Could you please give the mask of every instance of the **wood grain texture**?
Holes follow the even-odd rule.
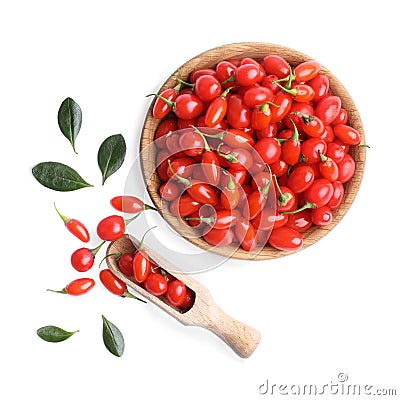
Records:
[[[184,224],[162,207],[161,199],[158,193],[160,181],[155,170],[155,151],[148,147],[152,142],[160,120],[153,119],[151,111],[154,100],[148,110],[143,127],[140,144],[141,152],[141,167],[148,191],[157,209],[169,224],[187,240],[203,249],[215,252],[215,253],[240,259],[254,259],[259,260],[276,258],[285,256],[292,253],[274,249],[268,246],[261,250],[254,258],[241,248],[237,249],[230,247],[215,247],[210,245],[201,238],[196,237],[195,233],[188,225]],[[179,67],[184,80],[188,78],[191,71],[200,68],[214,67],[218,62],[230,58],[239,58],[250,57],[260,60],[268,54],[277,54],[286,59],[293,67],[304,61],[313,60],[309,56],[289,48],[267,43],[247,42],[224,45],[207,51],[193,58]],[[304,249],[317,242],[336,226],[349,209],[357,194],[363,176],[366,157],[366,147],[354,146],[349,150],[356,163],[355,174],[351,180],[345,184],[345,194],[341,206],[333,212],[333,222],[324,228],[315,226],[303,233],[304,241]],[[364,130],[359,113],[350,95],[337,78],[327,69],[323,67],[321,71],[329,78],[331,93],[340,97],[342,101],[342,105],[348,112],[349,117],[348,124],[360,132],[362,141],[365,142]],[[175,86],[176,82],[172,78],[177,75],[175,71],[160,88],[159,94],[164,89]]]
[[[214,301],[208,289],[195,280],[189,275],[177,271],[177,268],[149,247],[143,246],[146,252],[155,263],[184,283],[195,293],[195,300],[192,308],[183,314],[179,309],[168,304],[162,298],[152,295],[143,288],[134,282],[133,277],[128,277],[119,270],[117,259],[114,257],[106,257],[108,267],[112,272],[129,286],[145,298],[154,303],[182,323],[186,325],[200,326],[212,332],[218,336],[230,346],[240,357],[245,358],[249,357],[255,350],[261,338],[260,333],[255,329],[230,317],[219,308]],[[124,235],[122,238],[109,244],[107,251],[107,255],[117,253],[133,253],[138,246],[140,241],[129,235]]]

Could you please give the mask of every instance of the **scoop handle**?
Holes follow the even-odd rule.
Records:
[[[256,350],[261,338],[261,334],[255,329],[233,318],[220,309],[215,303],[209,310],[207,321],[203,326],[203,327],[209,330],[218,336],[242,358],[247,358]]]

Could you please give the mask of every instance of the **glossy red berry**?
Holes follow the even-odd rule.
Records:
[[[268,240],[268,243],[275,248],[284,251],[297,251],[301,249],[303,245],[303,238],[301,234],[297,231],[288,227],[284,226],[273,230]]]
[[[102,269],[99,274],[100,280],[106,289],[110,291],[112,293],[119,296],[124,296],[126,292],[127,288],[126,284],[120,279],[113,274],[109,269]]]
[[[73,281],[67,285],[65,289],[67,293],[67,294],[76,296],[81,295],[86,293],[94,287],[95,283],[94,279],[88,278],[81,278]]]
[[[144,282],[147,278],[150,272],[150,261],[148,256],[144,250],[138,250],[135,254],[133,261],[133,273],[136,280],[140,283]]]
[[[133,263],[134,255],[130,253],[124,253],[126,254],[122,254],[118,261],[118,265],[120,270],[124,275],[131,276],[133,275]]]
[[[82,248],[78,249],[73,252],[71,256],[71,266],[79,272],[85,272],[90,269],[93,265],[96,255],[105,242],[103,242],[94,249]]]
[[[140,199],[134,196],[123,195],[125,196],[117,196],[112,198],[110,202],[113,208],[121,212],[129,214],[136,214],[144,210],[150,209],[155,210],[155,208],[145,203]]]
[[[181,309],[185,312],[189,310],[193,305],[195,300],[195,294],[191,289],[187,288],[186,292],[186,296],[184,301],[183,302],[180,306]]]
[[[150,293],[156,296],[160,296],[166,293],[168,287],[168,283],[162,275],[158,273],[150,273],[144,283],[145,289]]]
[[[182,281],[178,280],[174,280],[168,284],[168,288],[166,294],[167,301],[172,305],[177,307],[182,305],[184,302],[186,298],[186,286]]]
[[[65,224],[65,226],[68,230],[70,232],[76,237],[80,240],[86,243],[90,241],[90,236],[88,231],[84,224],[79,221],[75,219],[72,219],[61,214],[57,208],[55,203],[54,202],[54,207],[56,211]]]
[[[87,248],[80,248],[72,253],[71,258],[71,264],[75,270],[76,269],[79,272],[85,272],[88,270],[93,266],[95,258],[94,257],[91,250]]]
[[[317,208],[313,209],[312,208],[311,214],[312,222],[316,225],[321,226],[325,226],[331,223],[333,218],[333,217],[332,213],[329,207],[325,206]]]
[[[73,296],[77,296],[85,294],[93,288],[95,284],[94,280],[90,278],[81,278],[74,280],[71,282],[61,290],[54,290],[48,289],[48,291],[51,291],[56,293],[72,295]]]
[[[113,215],[108,217],[107,217],[100,221],[97,227],[97,233],[100,238],[105,241],[113,241],[117,240],[122,237],[125,231],[125,221],[121,216]]]

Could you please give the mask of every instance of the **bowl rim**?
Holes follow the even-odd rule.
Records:
[[[352,146],[349,152],[353,157],[356,165],[355,173],[351,180],[345,183],[345,195],[339,208],[333,211],[333,220],[327,227],[314,226],[302,233],[304,244],[301,250],[294,252],[283,251],[275,249],[269,246],[265,247],[254,257],[239,247],[232,254],[232,246],[216,247],[209,244],[202,238],[191,238],[194,232],[187,224],[183,225],[179,223],[179,218],[172,215],[168,210],[162,209],[160,197],[154,187],[160,187],[160,181],[157,174],[154,170],[155,161],[154,154],[146,154],[146,149],[152,141],[157,127],[163,120],[156,120],[152,115],[152,108],[156,99],[153,99],[148,108],[142,129],[140,141],[140,162],[142,175],[149,195],[159,213],[173,229],[185,239],[199,248],[221,255],[243,260],[263,260],[283,257],[304,250],[319,241],[339,223],[350,208],[358,192],[364,174],[366,158],[366,148],[362,146]],[[158,90],[158,94],[164,90],[176,86],[176,81],[172,78],[178,75],[178,70],[184,80],[188,78],[191,71],[198,68],[214,67],[220,61],[231,58],[238,58],[251,57],[259,60],[269,54],[277,54],[281,56],[294,66],[303,61],[310,61],[315,59],[303,53],[285,46],[264,42],[236,42],[215,47],[205,51],[191,58],[174,71],[165,81]],[[321,71],[328,77],[330,84],[330,93],[340,96],[343,106],[349,114],[349,120],[347,124],[358,130],[361,136],[361,140],[365,143],[365,134],[363,124],[356,105],[345,87],[326,67],[322,66]]]

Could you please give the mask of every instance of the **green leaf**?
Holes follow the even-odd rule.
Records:
[[[102,184],[104,185],[106,179],[117,171],[121,166],[125,158],[126,150],[126,144],[123,136],[119,134],[113,135],[104,140],[99,149],[98,154],[98,164],[102,174]]]
[[[48,188],[56,191],[60,191],[64,192],[68,191],[72,191],[87,187],[92,187],[94,186],[88,183],[72,168],[64,164],[56,162],[42,162],[32,168],[32,173],[39,183]]]
[[[63,329],[56,326],[48,325],[50,326],[45,326],[38,329],[37,331],[37,335],[42,339],[48,342],[59,342],[63,341],[67,339],[77,332],[79,332],[79,330],[71,332],[66,331]]]
[[[81,127],[82,119],[82,112],[80,106],[73,99],[68,97],[62,103],[59,109],[58,114],[58,124],[62,133],[70,142],[75,153],[77,153],[75,149],[75,141],[79,133]]]
[[[102,315],[103,325],[103,341],[107,349],[115,356],[120,357],[123,355],[125,345],[123,336],[119,329]]]

